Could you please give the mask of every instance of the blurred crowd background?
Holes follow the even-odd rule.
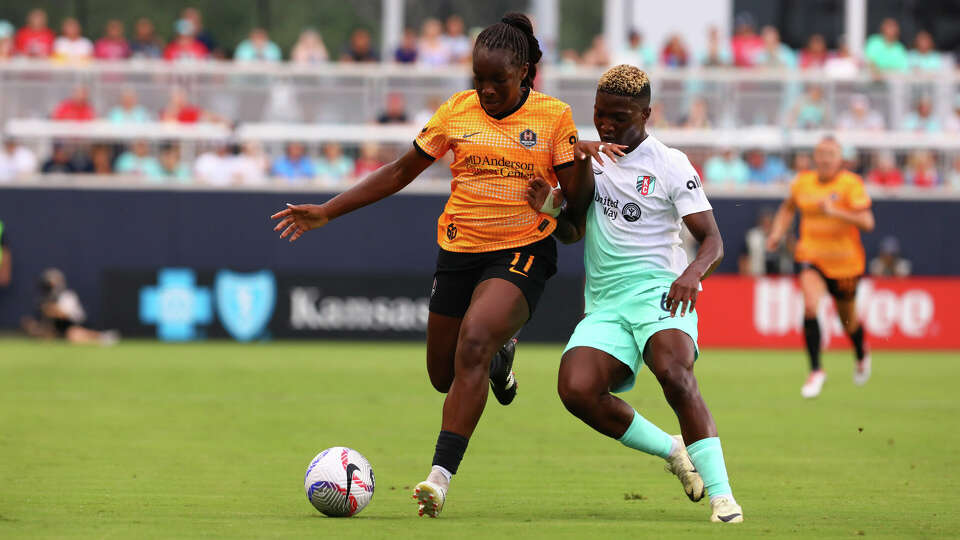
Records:
[[[511,6],[501,1],[481,9],[468,2],[442,1],[431,9],[407,1],[402,30],[391,47],[384,44],[384,2],[320,3],[319,7],[295,1],[276,9],[272,2],[240,2],[231,9],[209,1],[150,10],[114,3],[77,1],[0,7],[0,118],[4,121],[0,182],[15,182],[43,175],[112,174],[158,184],[346,186],[395,157],[445,98],[468,85],[472,40],[483,26]],[[601,9],[587,9],[574,2],[560,2],[556,37],[543,39],[545,65],[536,87],[572,102],[577,123],[590,130],[593,84],[604,67],[627,62],[651,71],[654,87],[652,130],[688,152],[708,186],[731,189],[788,182],[796,171],[808,168],[814,133],[836,132],[845,143],[846,164],[878,188],[960,189],[960,99],[955,58],[960,49],[960,35],[922,10],[868,14],[873,25],[855,51],[836,27],[819,32],[820,18],[802,25],[788,20],[793,2],[772,15],[762,2],[734,2],[729,27],[709,26],[696,34],[668,32],[657,42],[647,38],[644,27],[626,25],[618,44],[611,45]],[[315,126],[311,136],[298,137],[296,126]],[[434,167],[432,177],[443,181],[443,167]],[[607,9],[630,2],[604,2]],[[878,2],[888,7],[905,3]]]

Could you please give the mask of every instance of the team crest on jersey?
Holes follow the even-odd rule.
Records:
[[[536,145],[537,141],[537,135],[532,129],[526,129],[519,134],[519,140],[520,144],[527,148],[531,148]]]
[[[641,196],[647,196],[654,192],[656,180],[655,176],[639,176],[637,182],[636,187]]]

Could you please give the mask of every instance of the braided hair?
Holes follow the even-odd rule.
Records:
[[[521,13],[510,12],[504,15],[500,22],[487,27],[478,35],[475,45],[475,51],[482,48],[487,50],[502,49],[510,51],[513,55],[514,65],[520,67],[526,65],[528,69],[527,74],[521,84],[525,87],[530,88],[536,75],[536,65],[543,56],[538,41],[534,35],[531,21],[527,16]]]

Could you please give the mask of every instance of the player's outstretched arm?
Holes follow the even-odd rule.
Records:
[[[866,232],[871,232],[875,226],[875,220],[874,215],[871,209],[847,210],[838,206],[829,199],[825,199],[821,204],[821,209],[826,215],[837,218],[852,224],[858,228]]]
[[[699,246],[696,257],[673,283],[667,297],[665,305],[673,317],[679,311],[681,316],[694,309],[697,299],[700,282],[711,274],[723,259],[723,242],[712,209],[683,216],[683,221],[695,239],[699,242]]]
[[[271,219],[279,221],[273,230],[281,232],[281,238],[289,237],[291,242],[295,241],[307,231],[324,226],[331,220],[394,194],[409,184],[433,162],[412,147],[408,152],[394,161],[376,170],[354,186],[321,205],[306,204],[302,205],[290,205],[285,209],[272,215]]]
[[[796,207],[792,197],[785,200],[780,206],[774,217],[772,225],[766,241],[766,247],[767,251],[776,251],[786,233],[793,221],[796,211]]]

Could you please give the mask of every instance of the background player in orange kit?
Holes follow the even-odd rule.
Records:
[[[820,363],[821,338],[816,308],[826,291],[832,296],[842,323],[855,349],[856,363],[853,379],[856,385],[865,385],[871,374],[871,360],[866,347],[863,327],[857,315],[855,301],[857,285],[865,269],[865,255],[859,232],[873,230],[875,222],[870,200],[860,176],[842,168],[842,151],[837,141],[829,137],[823,139],[814,150],[815,170],[799,172],[791,186],[790,195],[779,208],[767,241],[767,250],[774,251],[789,228],[797,209],[801,213],[800,236],[795,253],[796,261],[801,264],[800,283],[804,298],[804,335],[810,360],[811,372],[801,390],[803,398],[812,398],[818,396],[827,376]]]
[[[551,234],[557,225],[550,208],[534,210],[526,202],[527,181],[537,176],[568,192],[577,192],[573,186],[573,150],[578,138],[569,105],[531,89],[541,52],[528,18],[521,14],[510,14],[478,35],[473,54],[474,89],[457,93],[441,106],[420,133],[409,152],[378,170],[352,188],[321,205],[292,205],[271,217],[280,221],[276,228],[292,241],[333,219],[398,192],[447,151],[453,150],[451,195],[438,222],[437,240],[440,247],[430,305],[427,335],[427,366],[431,382],[439,392],[447,392],[432,468],[427,480],[417,485],[415,493],[420,513],[436,517],[442,509],[451,477],[455,474],[486,403],[488,378],[498,400],[508,404],[517,390],[512,371],[511,339],[531,317],[548,278],[556,272],[556,246]]]

